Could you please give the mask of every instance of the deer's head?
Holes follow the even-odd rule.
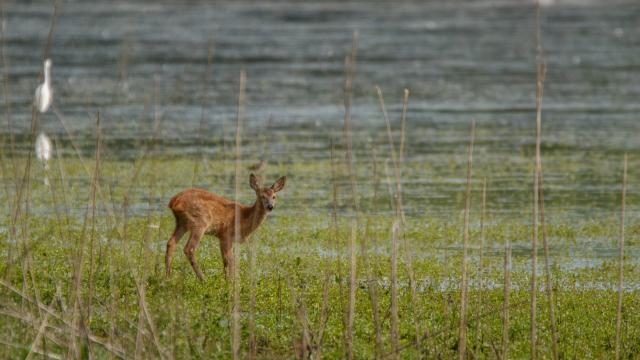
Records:
[[[254,174],[250,174],[250,184],[251,188],[255,191],[259,202],[261,203],[265,210],[270,211],[274,210],[276,199],[276,193],[280,191],[285,185],[286,180],[286,176],[280,177],[274,184],[269,187],[262,187],[262,186],[257,178]]]

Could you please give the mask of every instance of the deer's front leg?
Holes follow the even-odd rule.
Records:
[[[229,237],[223,237],[220,241],[221,254],[222,256],[224,266],[225,274],[228,278],[233,275],[234,263],[234,259],[232,247],[233,243],[232,239]]]

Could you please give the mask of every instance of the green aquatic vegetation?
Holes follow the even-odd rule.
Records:
[[[206,235],[196,255],[207,279],[199,283],[182,252],[176,251],[171,279],[164,276],[164,252],[174,221],[165,203],[192,177],[194,162],[188,159],[151,157],[144,161],[104,160],[102,164],[94,219],[87,171],[93,168],[92,160],[53,159],[51,169],[61,167],[65,182],[53,175],[50,188],[38,181],[31,181],[28,217],[24,207],[14,223],[10,215],[15,194],[6,187],[3,195],[9,205],[0,228],[0,271],[5,282],[0,288],[2,316],[0,330],[8,346],[2,351],[6,357],[26,356],[37,333],[44,309],[51,305],[52,313],[44,338],[47,351],[60,355],[75,347],[104,359],[110,353],[147,356],[229,358],[232,292],[223,270],[217,239]],[[345,356],[344,319],[348,293],[348,240],[351,233],[348,184],[339,178],[337,223],[333,222],[329,162],[322,160],[271,165],[263,176],[269,179],[286,172],[290,182],[273,215],[252,235],[255,287],[249,279],[249,244],[240,245],[240,279],[241,353],[248,354],[250,304],[255,302],[253,331],[258,358],[293,357],[307,327],[313,342],[312,351],[317,351],[319,331],[323,328],[322,355],[331,359]],[[398,330],[402,358],[455,356],[457,349],[462,216],[459,212],[408,211],[406,224],[399,240],[398,277]],[[584,220],[553,216],[547,227],[550,242],[552,278],[556,301],[560,355],[569,358],[599,358],[611,356],[614,341],[617,264],[615,243],[619,224],[615,216]],[[513,247],[510,322],[510,357],[528,357],[529,346],[530,222],[526,220],[531,210],[517,210],[513,213],[497,212],[496,203],[489,200],[485,226],[484,273],[477,274],[480,232],[477,203],[472,203],[470,233],[468,348],[476,358],[497,358],[502,345],[503,245],[508,238]],[[376,357],[371,290],[375,288],[384,355],[391,351],[390,288],[392,205],[384,177],[373,199],[372,172],[358,172],[361,211],[357,236],[357,278],[353,349],[360,358]],[[640,272],[635,256],[639,220],[629,217],[622,320],[623,354],[637,354],[640,301],[637,279]],[[232,171],[219,160],[200,165],[197,185],[230,195],[233,184]],[[538,300],[539,355],[550,356],[551,333],[544,290],[547,285],[541,276]],[[409,167],[403,177],[407,184],[406,203],[419,209],[429,208],[411,193],[411,182],[421,182],[422,171]],[[250,204],[254,195],[243,189],[240,200]],[[513,193],[502,200],[517,202],[521,195]],[[40,168],[33,168],[34,179],[40,176]],[[82,331],[91,336],[86,346]],[[407,262],[406,252],[411,252],[411,268]],[[445,203],[430,199],[429,206]],[[421,339],[421,347],[415,347],[416,336]],[[411,296],[412,284],[416,290],[416,299]],[[551,201],[548,212],[556,215]]]

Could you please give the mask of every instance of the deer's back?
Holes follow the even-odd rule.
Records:
[[[201,189],[192,188],[184,190],[175,195],[170,201],[168,205],[176,217],[176,221],[184,224],[188,229],[199,228],[204,228],[206,232],[216,235],[220,234],[224,229],[232,224],[235,211],[235,202],[214,193]]]

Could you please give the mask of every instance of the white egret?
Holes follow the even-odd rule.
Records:
[[[50,73],[52,64],[50,59],[46,59],[44,63],[44,82],[38,86],[35,92],[35,98],[34,104],[40,113],[45,113],[48,109],[52,102],[53,92],[51,86],[51,78]]]
[[[44,133],[40,133],[36,139],[35,148],[36,156],[43,165],[45,173],[44,180],[45,185],[49,186],[48,173],[48,162],[51,157],[52,149],[52,145],[51,141],[48,136]]]

